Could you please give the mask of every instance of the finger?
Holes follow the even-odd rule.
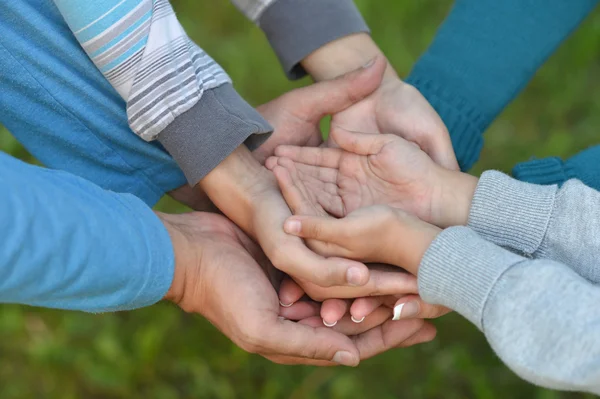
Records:
[[[289,320],[296,321],[304,319],[311,317],[320,315],[320,304],[313,301],[299,301],[288,307],[280,306],[279,311],[279,316]]]
[[[361,360],[369,358],[393,348],[397,347],[416,333],[423,327],[424,321],[420,319],[410,319],[395,322],[390,320],[377,327],[352,338],[359,351]]]
[[[406,273],[396,272],[388,272],[376,270],[371,270],[369,280],[366,284],[360,287],[354,287],[338,286],[325,288],[309,283],[303,284],[310,297],[316,300],[322,300],[334,298],[348,299],[372,296],[381,296],[400,295],[413,294],[418,291],[418,285],[416,277]],[[394,303],[392,301],[390,308],[392,308]],[[398,299],[391,299],[395,302]]]
[[[440,137],[439,135],[433,140],[428,142],[423,149],[432,159],[435,162],[439,165],[449,170],[460,171],[460,170],[452,144],[449,135],[447,134]]]
[[[262,325],[259,331],[254,335],[257,339],[256,352],[267,355],[279,355],[297,357],[318,360],[331,361],[349,366],[356,366],[359,362],[359,358],[357,348],[348,337],[325,327],[316,328],[286,320],[279,319],[269,325]]]
[[[355,287],[359,287],[368,283],[369,279],[369,270],[363,263],[343,258],[332,257],[326,258],[318,255],[311,251],[301,241],[296,245],[282,245],[275,249],[275,253],[271,255],[271,260],[274,266],[294,277],[314,284],[320,287],[344,286]]]
[[[289,307],[298,301],[304,296],[305,292],[299,285],[288,276],[286,276],[282,281],[279,290],[279,302],[282,307]]]
[[[293,93],[295,101],[301,103],[301,108],[304,112],[304,117],[309,120],[316,121],[322,119],[325,115],[337,113],[360,101],[371,94],[380,86],[387,64],[384,57],[378,56],[372,62],[364,67],[348,73],[335,79],[320,82],[297,90]]]
[[[263,357],[272,362],[277,364],[284,365],[302,365],[324,367],[329,367],[338,366],[340,365],[331,361],[316,360],[312,360],[304,358],[294,357],[290,356],[264,355]]]
[[[271,156],[265,160],[265,167],[269,170],[271,170],[276,166],[278,165],[278,157],[276,156]]]
[[[337,177],[338,173],[337,169],[319,167],[310,165],[295,163],[287,158],[279,158],[278,162],[287,169],[290,174],[293,186],[302,187],[304,191],[300,190],[304,196],[310,195],[316,203],[312,205],[319,205],[324,211],[337,217],[342,217],[346,214],[345,205],[339,193],[339,189],[337,183]],[[289,180],[280,179],[278,182],[282,191],[291,189],[285,184],[289,184]],[[319,216],[311,213],[295,212],[293,214],[311,216]],[[290,173],[293,171],[297,173]]]
[[[276,179],[283,197],[293,214],[297,215],[318,216],[324,216],[328,213],[323,209],[318,200],[313,199],[313,195],[308,190],[297,174],[295,168],[291,167],[291,171],[279,165],[274,167],[272,171]]]
[[[408,295],[399,299],[394,306],[394,315],[393,320],[409,319],[414,318],[427,319],[438,318],[450,312],[450,310],[444,307],[437,305],[432,305],[425,302],[417,295]]]
[[[436,327],[430,323],[425,322],[422,328],[415,333],[415,334],[404,341],[398,347],[405,348],[419,344],[424,343],[430,342],[436,338],[437,332]]]
[[[361,334],[379,326],[391,318],[392,313],[391,309],[382,307],[364,319],[363,322],[359,323],[354,322],[349,315],[344,316],[332,329],[345,335],[350,336]],[[322,318],[313,316],[299,321],[299,323],[308,325],[314,327],[318,327],[322,326]]]
[[[361,320],[372,313],[382,305],[383,301],[383,297],[379,296],[369,297],[358,298],[354,300],[351,306],[349,311],[354,320]]]
[[[342,245],[340,236],[345,237],[347,232],[348,224],[345,219],[336,219],[325,216],[311,216],[295,215],[287,219],[284,224],[284,231],[288,234],[308,239],[312,239],[335,244]]]
[[[396,138],[395,136],[383,134],[354,132],[339,126],[332,126],[330,135],[340,147],[343,150],[356,154],[365,156],[378,154],[384,146]]]
[[[284,145],[280,145],[275,150],[275,155],[278,157],[285,157],[290,159],[295,162],[309,165],[332,168],[337,168],[343,151],[337,148],[317,147],[303,147]]]
[[[332,327],[336,325],[338,321],[342,319],[346,314],[350,306],[350,301],[341,299],[330,299],[323,302],[320,313],[323,323],[327,327]]]
[[[300,175],[306,175],[314,178],[320,181],[328,183],[336,183],[338,178],[338,169],[332,168],[322,167],[311,165],[307,165],[300,163],[296,163],[292,159],[285,157],[280,157],[277,164],[289,170],[295,169]]]

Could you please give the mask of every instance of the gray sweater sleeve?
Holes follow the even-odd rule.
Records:
[[[528,259],[500,247],[483,239],[471,229],[464,227],[453,227],[442,232],[429,248],[422,261],[418,277],[420,294],[425,301],[446,306],[455,310],[481,329],[497,355],[518,375],[535,384],[549,388],[572,391],[582,391],[600,394],[600,307],[600,288],[586,280],[565,265],[549,259]]]
[[[595,283],[600,283],[600,238],[600,217],[596,217],[600,208],[600,192],[590,188],[576,180],[567,181],[560,189],[556,186],[543,186],[520,182],[494,170],[483,174],[476,190],[470,213],[468,225],[486,240],[536,259],[551,259],[567,265],[580,275]]]

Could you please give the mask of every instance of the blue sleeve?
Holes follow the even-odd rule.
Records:
[[[85,180],[70,174],[29,165],[0,153],[0,260],[0,302],[93,312],[128,310],[153,304],[163,298],[171,284],[174,271],[174,255],[168,233],[156,215],[139,199],[131,195],[106,191]]]
[[[482,135],[485,130],[510,101],[522,90],[538,69],[566,38],[596,6],[597,0],[458,0],[429,48],[415,65],[407,81],[419,89],[441,116],[450,131],[453,144],[461,169],[469,170],[477,160],[483,145]]]

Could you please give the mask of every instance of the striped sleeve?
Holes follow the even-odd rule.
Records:
[[[244,142],[253,150],[265,140],[272,129],[266,121],[236,93],[226,72],[206,53],[187,36],[168,0],[97,0],[86,2],[75,0],[54,0],[57,6],[75,36],[91,59],[126,102],[129,125],[134,132],[147,141],[158,139],[173,156],[183,170],[190,184],[194,185],[236,148]]]
[[[278,57],[289,79],[297,79],[307,74],[299,63],[310,54],[326,44],[343,37],[356,33],[369,32],[369,28],[352,0],[231,0],[246,16],[261,27]]]

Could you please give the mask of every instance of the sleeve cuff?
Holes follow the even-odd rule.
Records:
[[[237,93],[231,84],[225,84],[213,89],[205,91],[198,103],[189,110],[179,116],[160,133],[158,140],[173,157],[183,172],[190,185],[194,186],[207,174],[238,147],[242,144],[246,144],[251,151],[257,148],[268,139],[273,129],[266,120]]]
[[[556,186],[542,186],[521,182],[499,172],[489,171],[484,173],[480,179],[474,195],[469,217],[468,226],[478,233],[482,238],[495,244],[515,250],[528,255],[533,254],[540,246],[546,234],[553,210],[557,190]]]
[[[577,154],[565,161],[557,157],[551,157],[540,159],[535,159],[518,164],[513,169],[513,176],[519,180],[537,184],[548,185],[556,184],[560,186],[567,181],[574,178],[578,179],[590,187],[598,189],[600,186],[600,174],[597,160],[600,152],[600,146],[593,146]]]
[[[145,258],[139,264],[129,268],[130,277],[127,282],[131,292],[128,292],[132,298],[117,307],[97,310],[101,312],[132,310],[150,306],[162,300],[171,286],[173,280],[175,268],[175,256],[170,235],[162,222],[148,206],[135,196],[128,194],[115,194],[115,198],[128,208],[130,215],[136,215],[137,230],[145,237],[139,242],[140,258],[144,253]]]
[[[297,79],[307,75],[299,63],[308,55],[331,41],[356,33],[369,32],[369,28],[352,0],[277,0],[263,12],[258,22],[282,64],[288,78]]]
[[[489,124],[481,113],[466,99],[447,87],[442,87],[429,79],[438,73],[434,71],[428,72],[415,68],[407,78],[405,82],[417,88],[435,110],[443,121],[449,131],[455,153],[460,167],[462,171],[469,171],[477,161],[483,146],[483,133]]]
[[[465,227],[453,227],[443,231],[431,245],[423,257],[418,274],[419,293],[426,302],[445,306],[456,311],[473,323],[482,330],[483,312],[488,298],[498,280],[508,269],[524,260],[524,258],[499,247],[483,239],[470,229]]]

